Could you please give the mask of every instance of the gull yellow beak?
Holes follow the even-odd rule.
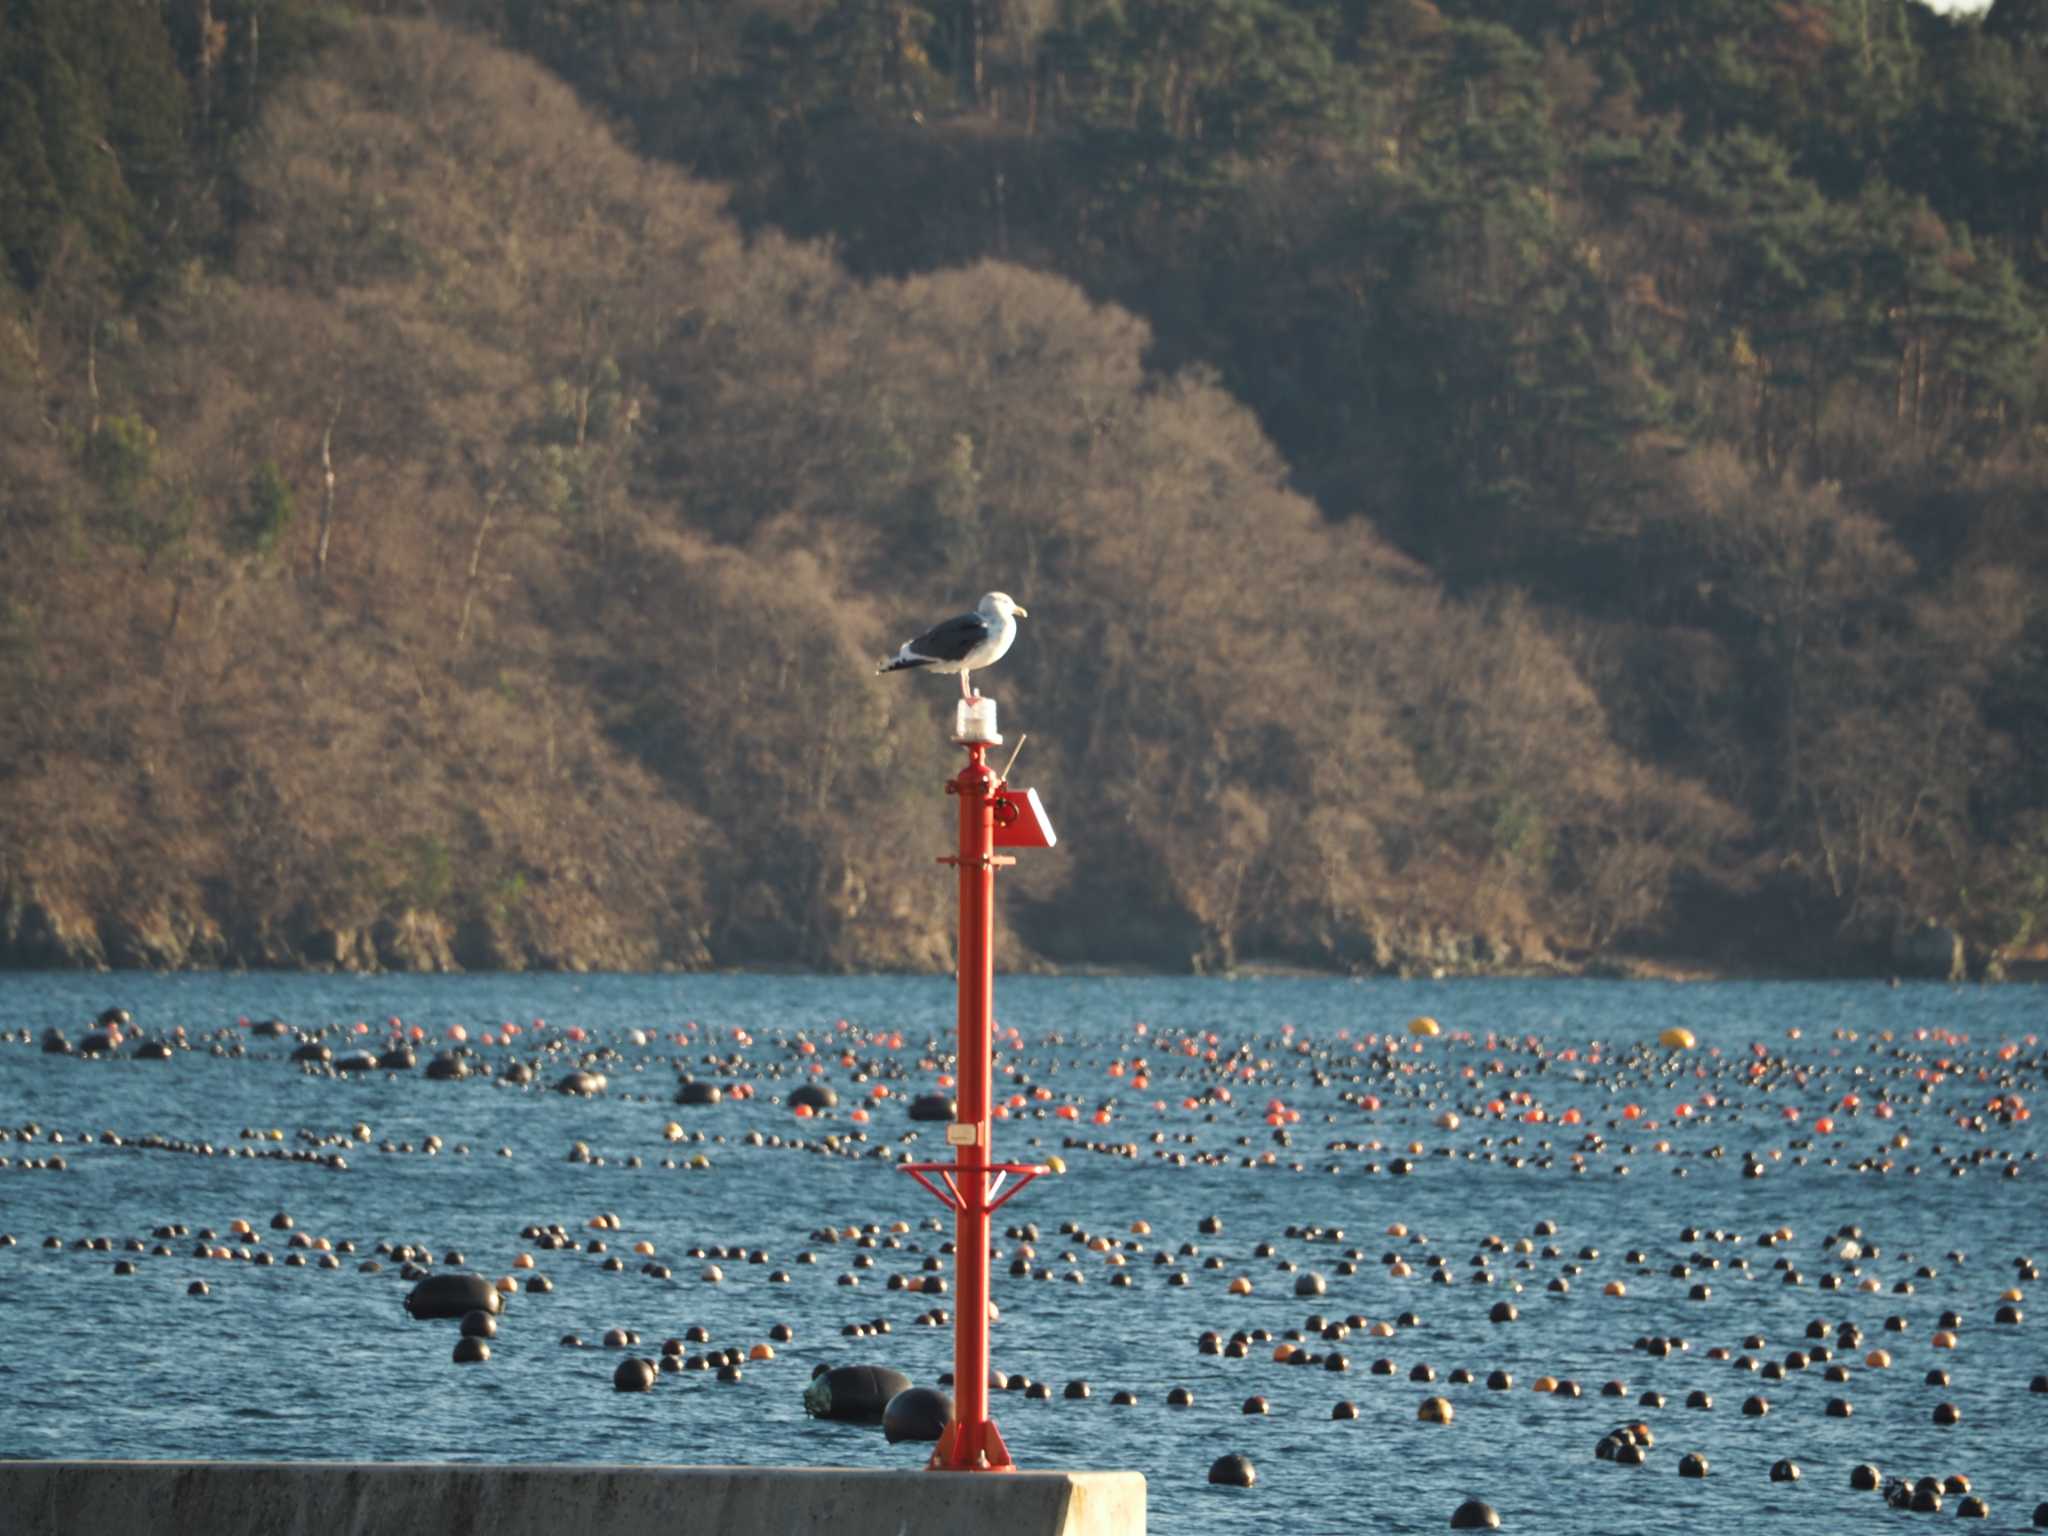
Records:
[[[1028,616],[1028,611],[1023,606],[1012,603],[1012,609],[1013,613],[1018,616]]]

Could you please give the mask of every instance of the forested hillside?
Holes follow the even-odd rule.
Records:
[[[0,960],[17,964],[943,966],[948,958],[946,679],[870,675],[909,629],[999,585],[1032,609],[1016,651],[985,678],[1063,835],[1004,882],[1010,962],[1458,969],[1662,962],[1777,971],[1890,968],[1922,922],[1961,932],[1981,968],[2040,958],[2048,933],[2048,0],[2000,0],[1980,19],[1948,19],[1903,0],[583,0],[0,0]]]

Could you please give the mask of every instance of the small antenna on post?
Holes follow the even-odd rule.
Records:
[[[998,783],[1007,784],[1010,772],[1025,743],[1028,739],[1028,733],[1020,733],[1017,742],[1003,768],[998,775]]]

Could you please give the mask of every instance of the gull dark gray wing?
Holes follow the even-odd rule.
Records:
[[[978,646],[986,642],[993,632],[991,624],[977,612],[951,618],[928,630],[909,642],[905,649],[915,656],[937,662],[956,662],[965,658]]]

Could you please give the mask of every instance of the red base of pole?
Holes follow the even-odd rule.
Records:
[[[928,1464],[928,1470],[1012,1472],[1016,1470],[994,1420],[985,1417],[975,1426],[956,1420],[947,1426]]]

